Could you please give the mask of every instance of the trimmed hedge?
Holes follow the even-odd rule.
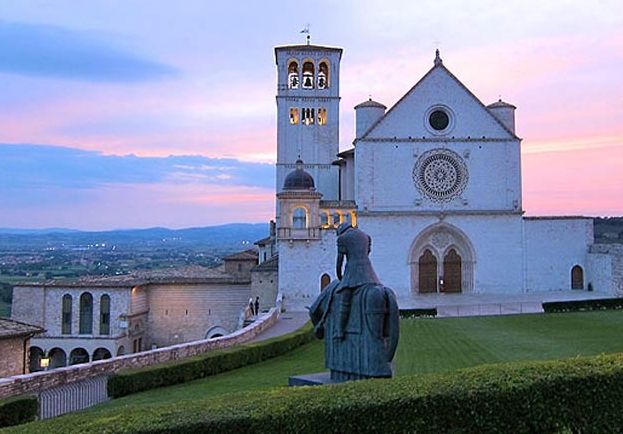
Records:
[[[117,398],[142,391],[186,382],[232,370],[263,361],[286,353],[314,339],[313,330],[309,322],[301,329],[289,334],[253,344],[248,344],[227,349],[217,350],[198,356],[183,359],[179,361],[165,363],[143,368],[122,370],[114,374],[107,382],[108,395],[113,398]]]
[[[361,381],[338,385],[311,387],[279,388],[267,391],[224,395],[216,399],[204,399],[180,403],[129,407],[126,411],[80,413],[26,426],[19,432],[137,433],[235,432],[240,433],[347,433],[411,432],[420,433],[610,433],[623,431],[623,412],[620,407],[623,394],[623,354],[555,361],[488,365],[441,374],[399,377],[395,379]]]
[[[437,307],[433,308],[425,308],[403,309],[399,310],[399,314],[401,318],[429,317],[437,317]]]
[[[0,400],[0,427],[4,427],[16,425],[36,420],[39,408],[37,396],[31,395],[24,395],[21,396]]]
[[[542,303],[544,311],[548,313],[554,313],[578,311],[607,310],[606,309],[623,309],[623,298],[609,298],[607,299],[598,299],[576,300],[569,301],[547,302]]]

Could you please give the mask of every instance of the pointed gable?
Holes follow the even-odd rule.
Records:
[[[469,137],[473,138],[518,139],[518,137],[489,112],[482,102],[445,67],[438,57],[434,67],[426,74],[381,118],[358,140],[375,139],[412,138],[442,138],[446,137],[465,138]],[[448,129],[440,132],[431,127],[429,120],[430,114],[437,108],[441,108],[450,116]]]

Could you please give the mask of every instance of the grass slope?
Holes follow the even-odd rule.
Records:
[[[431,319],[410,319],[401,321],[401,336],[396,361],[397,376],[416,374],[453,371],[460,368],[490,363],[520,360],[545,360],[606,353],[623,352],[623,311],[600,311],[594,312],[486,317]],[[185,384],[138,393],[97,406],[87,411],[92,417],[107,418],[121,413],[127,415],[138,409],[187,401],[213,399],[215,403],[227,400],[230,392],[265,390],[287,384],[287,376],[323,370],[323,343],[314,342],[283,356],[255,365]],[[85,411],[59,418],[73,418],[84,420]]]
[[[545,360],[606,353],[623,352],[623,340],[619,339],[623,331],[623,311],[597,311],[589,312],[457,318],[402,320],[401,325],[401,335],[396,362],[397,375],[404,375],[448,371],[481,364],[525,360]]]

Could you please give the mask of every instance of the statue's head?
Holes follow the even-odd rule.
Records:
[[[337,236],[339,236],[341,235],[349,229],[352,228],[352,225],[346,221],[338,226],[336,230]]]

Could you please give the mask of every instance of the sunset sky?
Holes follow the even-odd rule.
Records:
[[[344,47],[341,69],[341,149],[350,148],[354,127],[353,106],[371,96],[390,107],[432,66],[435,48],[439,48],[445,65],[487,105],[501,98],[517,106],[517,133],[522,139],[523,193],[526,215],[623,215],[623,16],[619,0],[590,1],[450,1],[258,1],[72,0],[0,0],[0,227],[29,228],[63,227],[93,230],[158,226],[175,228],[237,222],[262,222],[274,217],[274,161],[276,149],[276,75],[273,46],[305,42],[299,31],[309,22],[313,44]]]

